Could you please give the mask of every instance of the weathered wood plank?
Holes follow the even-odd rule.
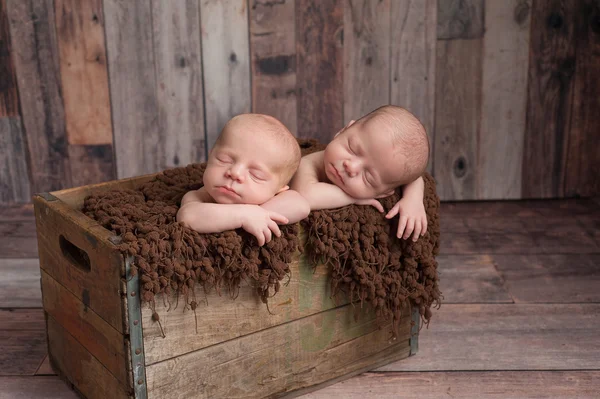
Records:
[[[532,200],[510,201],[489,201],[467,202],[445,202],[441,203],[440,214],[441,220],[462,217],[468,217],[472,219],[476,219],[484,217],[520,218],[525,217],[531,217],[540,220],[553,216],[560,218],[567,218],[575,216],[588,216],[600,213],[600,209],[599,204],[592,199],[561,199],[559,200]]]
[[[196,162],[206,161],[206,148],[202,72],[201,35],[199,5],[197,0],[170,2],[155,0],[152,4],[152,22],[157,84],[157,97],[162,143],[164,150],[161,166],[165,168],[181,166]],[[209,75],[207,81],[213,78]]]
[[[477,146],[481,115],[482,39],[464,40],[438,41],[436,71],[435,139],[434,148],[434,174],[437,184],[437,192],[441,200],[458,200],[475,199],[477,194],[478,152]]]
[[[38,248],[35,225],[35,221],[19,221],[13,222],[0,223],[0,237],[3,237],[0,241],[0,258],[34,258],[38,257]]]
[[[53,4],[53,0],[38,0],[16,1],[7,1],[7,8],[12,40],[12,46],[20,97],[20,109],[29,152],[28,160],[31,179],[31,192],[50,191],[72,186],[71,170],[68,157],[68,141],[66,136],[65,119],[60,83],[59,61]]]
[[[422,329],[419,338],[419,353],[407,360],[382,367],[379,371],[436,371],[517,370],[600,370],[600,343],[597,332],[600,327],[600,304],[580,304],[576,305],[548,304],[539,304],[533,305],[519,304],[455,305],[443,305],[439,311],[435,311],[428,329]]]
[[[414,1],[406,0],[399,1],[393,0],[391,4],[391,73],[391,88],[390,103],[405,107],[418,117],[428,133],[431,147],[434,142],[435,91],[436,42],[437,0]],[[431,153],[427,172],[432,173],[433,163],[433,153]]]
[[[14,205],[4,205],[0,206],[0,222],[27,221],[34,222],[33,204],[30,201],[29,203]]]
[[[49,359],[50,358],[46,355],[38,368],[35,373],[36,376],[41,375],[56,375],[56,374],[52,368]]]
[[[600,285],[600,250],[598,254],[540,255],[495,255],[493,259],[499,271],[505,279],[508,290],[516,302],[541,303],[600,302],[600,293],[598,289]]]
[[[248,28],[248,17],[247,2],[230,0],[225,1],[215,0],[201,0],[202,45],[202,59],[205,79],[204,84],[207,148],[212,148],[220,132],[228,120],[237,114],[250,112],[251,108],[250,67]]]
[[[115,165],[113,157],[113,146],[110,144],[106,145],[70,145],[68,151],[72,167],[72,172],[73,186],[78,187],[111,180],[116,177]]]
[[[21,203],[30,201],[30,188],[27,163],[27,151],[23,135],[23,131],[20,118],[16,117],[0,118],[0,203]]]
[[[564,196],[587,196],[600,195],[600,176],[597,172],[600,167],[600,153],[597,142],[600,123],[597,113],[600,108],[600,83],[596,72],[600,69],[600,4],[596,1],[586,0],[577,3],[577,8],[575,24],[576,52],[577,56],[574,80],[574,94],[571,124],[568,133],[568,142],[567,157],[565,166],[566,170]]]
[[[438,0],[437,34],[437,38],[445,40],[452,39],[472,39],[483,38],[486,26],[484,23],[484,10],[486,5],[485,0]]]
[[[112,144],[112,133],[104,32],[104,18],[101,0],[81,2],[73,0],[55,0],[56,27],[60,60],[61,85],[65,110],[67,136],[69,144],[84,145],[99,145]]]
[[[505,285],[504,280],[495,267],[495,256],[483,255],[441,255],[437,258],[440,277],[440,286],[443,296],[443,304],[454,303],[512,303],[513,301]]]
[[[0,325],[2,330],[7,331],[32,331],[45,330],[45,324],[43,310],[41,309],[0,309]]]
[[[477,199],[516,199],[521,197],[521,185],[522,169],[530,166],[522,164],[526,114],[528,61],[529,57],[530,16],[531,0],[519,0],[503,1],[485,0],[485,23],[486,31],[483,41],[483,61],[481,126],[477,167],[478,171]]]
[[[48,316],[47,325],[48,326],[49,354],[51,363],[56,366],[63,376],[65,376],[85,397],[92,398],[130,398],[126,390],[113,375],[72,336],[64,329],[50,316]]]
[[[107,0],[103,2],[104,8],[107,58],[108,64],[115,152],[118,178],[120,178],[156,172],[163,169],[162,160],[162,135],[158,119],[158,105],[156,97],[155,60],[152,38],[151,6],[149,2],[135,2],[120,0]]]
[[[555,197],[564,195],[565,166],[575,80],[574,75],[576,66],[575,57],[576,53],[575,38],[575,12],[576,2],[565,0],[550,0],[546,1],[534,1],[532,7],[529,76],[527,111],[527,120],[525,134],[523,162],[522,195],[525,198]]]
[[[7,308],[32,307],[41,307],[42,303],[41,298],[40,275],[39,260],[30,258],[22,259],[0,259],[0,307]]]
[[[43,314],[41,310],[35,309],[24,309],[11,311],[0,310],[0,360],[0,375],[33,375],[41,362],[46,352],[46,344],[44,322]]]
[[[19,116],[18,94],[14,66],[11,56],[12,51],[11,46],[10,34],[6,6],[6,0],[0,0],[0,76],[2,76],[0,83],[0,118]]]
[[[389,341],[389,326],[378,327],[372,315],[362,312],[355,321],[351,304],[238,338],[176,358],[155,364],[146,368],[149,398],[162,398],[175,391],[181,397],[259,397],[280,395],[300,389],[383,362],[408,357],[409,351],[410,319],[408,311],[400,326],[398,340]],[[198,378],[193,379],[181,377],[193,372]]]
[[[118,249],[107,240],[113,235],[93,220],[74,210],[59,200],[47,201],[37,195],[34,199],[38,236],[40,264],[41,269],[64,286],[70,293],[82,302],[120,333],[124,331],[123,318],[124,320],[121,292],[121,279],[124,275],[124,263],[122,255]]]
[[[179,298],[179,308],[175,309],[176,300],[171,299],[172,307],[168,312],[169,305],[164,306],[162,297],[157,299],[156,310],[160,317],[164,338],[160,326],[152,320],[152,311],[145,306],[142,311],[142,320],[144,331],[145,364],[151,364],[194,351],[228,340],[256,332],[348,303],[342,295],[334,301],[330,297],[331,293],[328,268],[320,264],[315,270],[303,260],[290,264],[291,278],[289,284],[283,285],[277,295],[269,301],[269,309],[260,301],[253,288],[245,285],[240,288],[238,297],[233,301],[225,292],[221,297],[213,292],[206,296],[207,306],[200,288],[196,293],[196,299],[199,304],[195,314],[188,309],[184,311],[184,298]]]
[[[291,0],[278,2],[259,0],[253,2],[249,10],[250,14],[250,45],[252,80],[252,108],[253,112],[271,115],[279,119],[292,133],[296,134],[297,128],[296,73],[296,60],[295,11],[295,2]]]
[[[344,15],[344,121],[356,120],[380,106],[390,104],[390,19],[391,7],[390,0],[382,0],[375,2],[367,0],[349,0],[345,3]]]
[[[539,399],[552,398],[559,399],[594,398],[600,389],[600,371],[490,371],[488,372],[454,372],[366,373],[335,385],[301,397],[303,399],[326,399],[330,398],[363,399],[369,398],[389,399],[401,397],[427,399],[438,399],[443,397],[467,399],[494,399],[506,398]]]
[[[89,308],[87,304],[77,299],[64,287],[42,270],[42,281],[44,310],[74,338],[114,376],[125,386],[129,386],[132,382],[128,373],[125,349],[125,337]]]
[[[343,62],[344,58],[343,45],[344,6],[342,0],[335,0],[324,2],[316,0],[297,0],[296,5],[297,70],[298,137],[315,138],[323,143],[327,143],[332,139],[336,132],[344,126],[343,104],[344,84],[343,73],[344,69]]]
[[[0,399],[78,399],[77,394],[72,390],[57,376],[38,376],[34,377],[0,377],[0,384],[3,388],[0,394]]]

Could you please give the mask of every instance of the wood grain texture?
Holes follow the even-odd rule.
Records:
[[[164,149],[160,156],[164,157],[160,164],[164,168],[183,166],[196,162],[206,161],[206,148],[202,70],[202,58],[199,2],[195,0],[168,2],[156,0],[152,2],[152,20],[157,86],[157,97],[159,113],[159,124],[161,128],[161,145]]]
[[[247,1],[231,0],[201,0],[202,50],[202,56],[205,80],[204,85],[207,147],[210,151],[227,121],[237,114],[250,112],[251,104],[249,38]]]
[[[129,398],[126,388],[120,384],[116,378],[106,370],[102,364],[91,354],[66,330],[49,315],[47,322],[49,346],[49,355],[51,363],[60,371],[60,375],[65,377],[86,397],[91,399],[94,398]]]
[[[12,42],[13,54],[20,94],[20,109],[29,152],[28,160],[31,192],[39,192],[55,190],[72,186],[71,170],[68,155],[68,143],[65,126],[65,116],[60,84],[59,57],[56,33],[53,0],[32,0],[22,1],[8,0],[7,6]]]
[[[433,314],[433,318],[427,329],[422,329],[419,336],[419,351],[417,356],[377,369],[381,371],[462,371],[493,370],[600,370],[600,342],[597,338],[597,331],[600,326],[600,320],[597,316],[600,309],[600,304],[534,304],[469,304],[461,305],[447,304]]]
[[[30,188],[27,161],[27,150],[23,136],[24,134],[20,118],[16,117],[8,117],[4,118],[0,118],[0,204],[30,202]]]
[[[179,303],[174,299],[169,299],[172,306],[163,304],[164,298],[157,298],[156,311],[160,317],[164,337],[158,324],[152,320],[152,310],[146,307],[142,308],[142,320],[144,331],[144,347],[146,364],[152,364],[248,334],[259,333],[263,330],[348,303],[347,299],[341,296],[332,301],[330,286],[328,268],[320,264],[313,273],[312,267],[303,260],[290,263],[291,277],[289,284],[283,285],[277,295],[269,301],[269,310],[260,300],[252,287],[242,286],[236,299],[231,299],[225,292],[220,296],[213,291],[205,297],[201,291],[196,292],[196,299],[199,304],[195,314],[190,309],[184,310],[184,297],[179,298]],[[176,303],[180,306],[175,309]]]
[[[344,4],[342,0],[335,0],[324,2],[316,0],[296,0],[297,72],[298,137],[313,138],[327,144],[344,125],[343,105],[344,85],[343,73],[344,69],[343,35],[344,29]]]
[[[478,170],[477,199],[516,199],[521,197],[523,167],[529,167],[522,164],[526,115],[530,25],[531,0],[517,0],[503,1],[485,0],[485,23],[486,31],[483,41],[483,63],[481,125],[477,166]]]
[[[131,377],[128,373],[125,349],[125,337],[101,318],[83,302],[76,298],[64,287],[42,270],[42,279],[44,310],[74,338],[112,374],[125,386],[132,384]]]
[[[121,178],[155,172],[163,169],[161,141],[162,134],[158,120],[158,105],[156,95],[155,56],[153,49],[152,34],[151,6],[149,2],[133,2],[122,0],[107,0],[103,2],[104,8],[106,43],[113,125],[114,142],[117,170],[117,176]]]
[[[316,392],[300,397],[304,399],[323,399],[334,398],[357,399],[389,399],[401,397],[427,399],[451,398],[472,399],[502,399],[506,398],[539,399],[553,398],[557,399],[594,398],[600,389],[600,371],[485,371],[483,372],[433,372],[423,373],[419,372],[401,373],[367,373]]]
[[[34,199],[39,248],[40,268],[67,289],[73,296],[82,302],[120,333],[124,331],[121,291],[121,279],[124,275],[124,262],[120,251],[107,240],[114,234],[100,226],[97,222],[74,210],[60,200],[47,201],[37,195]],[[87,256],[87,263],[81,254],[82,250]]]
[[[397,341],[389,340],[389,326],[378,327],[372,315],[362,312],[356,321],[353,316],[354,312],[350,304],[275,327],[209,347],[205,349],[152,365],[146,368],[149,398],[161,398],[176,390],[178,397],[232,397],[255,398],[267,396],[278,396],[377,364],[407,357],[409,353],[410,317],[405,317],[401,322]],[[184,378],[192,372],[199,378]]]
[[[0,206],[0,222],[26,221],[33,222],[35,220],[33,212],[33,207],[32,203],[24,203],[26,204],[10,205],[4,205]]]
[[[104,18],[101,0],[95,0],[83,2],[72,0],[54,0],[56,25],[60,62],[61,83],[65,112],[67,137],[69,144],[84,145],[94,145],[113,144],[112,132],[104,31]]]
[[[463,39],[475,39],[484,37],[485,27],[484,20],[485,0],[438,0],[437,38],[442,40]]]
[[[0,307],[7,308],[30,308],[42,306],[40,280],[40,271],[38,259],[22,258],[24,259],[0,259]]]
[[[0,377],[0,386],[4,387],[0,395],[0,399],[77,399],[78,395],[73,391],[57,376],[50,377],[48,376],[38,376],[34,377]]]
[[[294,135],[297,131],[296,68],[295,4],[294,0],[284,0],[280,2],[275,2],[268,0],[256,0],[250,2],[249,15],[251,69],[252,73],[252,108],[253,112],[271,115],[279,119]]]
[[[563,0],[549,0],[547,1],[533,1],[532,8],[527,115],[523,159],[522,196],[526,198],[544,198],[564,196],[565,168],[568,138],[571,118],[575,80],[574,76],[576,67],[575,24],[575,2]]]
[[[400,1],[391,1],[391,82],[390,103],[402,106],[409,110],[421,121],[427,132],[431,147],[434,143],[435,89],[436,43],[437,0],[416,1],[412,0],[402,0]],[[430,158],[428,166],[429,174],[433,169],[433,152],[430,152]]]
[[[456,303],[512,303],[513,300],[506,287],[503,277],[494,266],[496,257],[486,254],[479,255],[441,255],[437,258],[440,277],[440,286],[443,296],[443,304]]]
[[[34,258],[38,257],[38,247],[36,235],[35,221],[17,221],[11,222],[0,223],[0,237],[3,237],[0,241],[0,258]]]
[[[347,123],[351,120],[357,120],[364,115],[379,107],[390,103],[390,34],[391,4],[390,0],[371,1],[367,0],[346,0],[344,10],[344,122]]]
[[[499,271],[505,279],[508,290],[517,303],[567,303],[600,302],[600,293],[598,289],[600,282],[600,251],[596,254],[542,255],[495,255],[493,259]]]
[[[14,66],[11,55],[12,52],[9,26],[8,22],[6,6],[6,0],[0,0],[0,75],[2,78],[0,81],[0,118],[18,116],[19,112],[18,92]]]
[[[44,323],[44,319],[42,311],[37,309],[22,309],[18,310],[0,310],[0,354],[0,375],[33,375],[41,362],[46,352],[46,344]]]
[[[600,70],[600,3],[592,0],[577,2],[577,10],[575,23],[577,55],[575,75],[573,106],[568,142],[564,196],[600,196],[600,176],[597,172],[600,167],[600,154],[597,141],[600,128],[600,119],[597,113],[600,108],[600,84],[598,80],[598,70]]]
[[[103,182],[115,179],[116,175],[115,164],[113,154],[113,147],[111,143],[106,145],[69,145],[68,152],[72,169],[72,178],[74,187],[79,187],[91,184]]]
[[[460,40],[438,41],[436,71],[435,139],[434,146],[434,175],[437,185],[437,192],[441,200],[461,200],[476,199],[477,193],[478,151],[477,147],[481,116],[482,39]]]

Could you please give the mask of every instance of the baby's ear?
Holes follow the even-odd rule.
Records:
[[[278,194],[285,191],[289,190],[289,186],[287,185],[283,186],[281,189],[280,188],[276,194]]]

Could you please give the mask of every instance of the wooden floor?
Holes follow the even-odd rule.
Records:
[[[562,201],[488,202],[442,204],[442,249],[439,261],[444,302],[440,310],[436,310],[430,326],[421,332],[418,355],[303,396],[312,398],[600,398],[600,202],[596,200],[566,200]],[[32,207],[0,208],[0,398],[75,398],[74,394],[54,374],[47,362],[43,312],[41,306],[36,240]]]

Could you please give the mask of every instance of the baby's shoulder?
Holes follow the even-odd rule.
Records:
[[[213,198],[207,192],[203,186],[200,189],[189,191],[184,195],[181,201],[181,206],[189,202],[211,203],[215,202]]]

